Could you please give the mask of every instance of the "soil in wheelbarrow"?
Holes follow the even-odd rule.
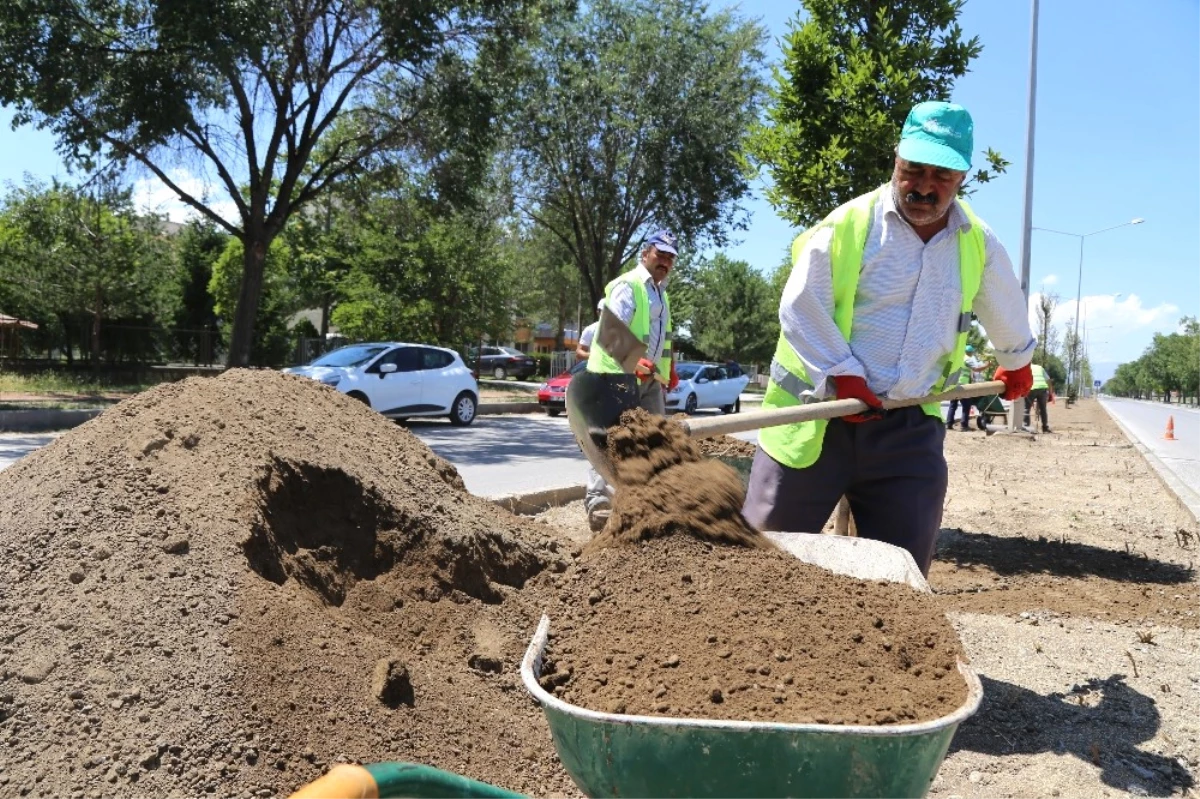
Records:
[[[965,658],[956,633],[932,597],[897,583],[858,580],[804,563],[781,551],[717,545],[682,535],[587,553],[572,573],[560,577],[575,601],[563,601],[554,618],[542,686],[571,703],[606,712],[772,722],[879,725],[929,721],[948,714],[964,703],[968,689],[955,664]]]
[[[681,426],[669,419],[635,409],[623,413],[619,425],[609,429],[607,452],[618,486],[609,523],[588,545],[589,550],[668,536],[683,535],[698,539],[754,548],[773,548],[772,544],[749,524],[740,513],[746,492],[743,481],[736,471],[724,463],[705,457]]]

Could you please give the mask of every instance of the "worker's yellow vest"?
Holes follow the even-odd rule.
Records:
[[[636,268],[617,277],[607,285],[605,293],[607,305],[615,285],[622,282],[630,284],[634,295],[635,307],[634,315],[629,325],[630,331],[645,344],[649,345],[651,323],[649,307],[649,294],[643,279],[638,274]],[[625,372],[620,364],[604,350],[600,344],[600,330],[598,329],[591,348],[586,369],[591,372],[616,374]],[[669,302],[665,289],[662,293],[663,298],[665,319],[663,351],[657,363],[657,372],[663,383],[669,382],[672,353],[671,343],[672,337],[672,326]]]
[[[968,368],[963,368],[959,370],[958,383],[960,385],[969,385],[972,381],[972,371]]]
[[[1031,367],[1033,382],[1030,390],[1043,389],[1048,389],[1047,377],[1043,367],[1034,363]]]
[[[817,225],[798,236],[792,244],[793,269],[813,232],[828,227],[833,229],[830,250],[834,303],[834,321],[846,340],[850,342],[854,313],[854,305],[867,236],[873,220],[875,204],[885,187],[857,198],[838,208]],[[970,223],[970,230],[958,232],[960,274],[962,289],[962,299],[957,325],[958,336],[953,350],[945,355],[942,375],[930,392],[938,392],[958,382],[963,366],[972,305],[980,285],[986,258],[983,230],[980,221],[965,202],[959,201]],[[757,439],[767,455],[786,466],[797,469],[811,466],[820,456],[827,420],[814,421],[762,428]],[[762,405],[763,409],[786,407],[814,401],[811,394],[813,387],[803,363],[781,332]],[[921,407],[929,415],[941,418],[941,409],[938,403],[927,403]]]

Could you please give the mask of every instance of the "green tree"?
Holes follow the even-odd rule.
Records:
[[[289,280],[290,263],[294,255],[281,237],[272,243],[265,261],[262,296],[258,316],[257,334],[254,340],[248,365],[263,367],[277,367],[285,364],[292,349],[292,339],[287,327],[287,320],[296,309],[297,302]],[[240,240],[231,237],[212,267],[209,290],[214,302],[214,311],[221,320],[226,320],[237,304],[245,261]],[[229,325],[223,322],[220,328],[221,341],[227,344],[231,335]]]
[[[694,289],[684,294],[687,298],[685,313],[692,343],[706,359],[726,360],[731,359],[749,363],[767,363],[773,355],[779,332],[778,303],[771,304],[772,290],[769,281],[744,261],[731,259],[719,252],[710,260],[696,265],[692,277]]]
[[[16,107],[15,121],[51,128],[65,157],[86,163],[108,159],[116,168],[131,163],[146,168],[190,206],[241,242],[243,262],[235,305],[226,310],[233,324],[229,355],[231,365],[249,364],[269,247],[296,211],[315,200],[339,179],[383,152],[403,149],[437,176],[462,174],[475,146],[485,142],[495,113],[494,95],[516,39],[523,37],[545,8],[539,0],[432,0],[388,4],[365,0],[315,0],[305,3],[240,0],[27,0],[0,5],[0,104]],[[179,168],[211,181],[219,190],[213,195],[191,191]],[[233,202],[232,219],[219,212],[219,199]],[[440,148],[453,139],[452,158]]]
[[[174,320],[176,345],[179,356],[197,363],[212,363],[217,318],[213,298],[209,290],[213,266],[227,246],[229,237],[208,220],[196,220],[185,226],[176,243],[181,283],[181,303]]]
[[[119,318],[137,318],[142,322],[170,319],[179,300],[175,261],[158,217],[137,215],[127,191],[99,181],[90,192],[55,181],[48,186],[29,179],[24,186],[13,190],[5,201],[6,236],[3,281],[13,286],[22,306],[56,317],[63,332],[74,329],[78,323],[86,323],[89,358],[93,368],[100,368],[103,323]]]
[[[983,49],[977,37],[965,40],[957,19],[965,0],[802,0],[807,17],[796,16],[783,42],[783,65],[775,69],[767,120],[751,138],[749,152],[756,161],[766,166],[772,182],[766,198],[784,217],[806,228],[818,221],[837,206],[888,181],[893,170],[893,151],[903,123],[912,105],[929,100],[949,100],[955,80],[964,75]],[[986,150],[989,169],[978,169],[968,182],[985,183],[1009,165],[997,152]]]
[[[738,220],[737,203],[748,191],[747,174],[741,155],[747,133],[756,117],[763,86],[758,75],[764,32],[758,24],[738,19],[731,11],[709,12],[693,0],[602,0],[582,5],[574,18],[551,25],[533,50],[515,102],[518,109],[512,124],[513,162],[520,208],[537,224],[549,230],[566,248],[586,285],[588,304],[594,307],[610,281],[635,254],[650,225],[670,228],[694,248],[705,238],[723,244],[725,231]]]

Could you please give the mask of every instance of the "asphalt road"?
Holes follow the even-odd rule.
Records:
[[[1109,413],[1135,437],[1151,456],[1150,461],[1155,467],[1164,470],[1183,486],[1172,486],[1200,519],[1200,410],[1156,402],[1103,397],[1100,401]],[[1169,418],[1173,420],[1175,441],[1164,438]]]

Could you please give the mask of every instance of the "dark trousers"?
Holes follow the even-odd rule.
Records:
[[[1049,426],[1047,409],[1048,399],[1048,389],[1032,389],[1025,398],[1023,422],[1025,427],[1029,427],[1031,422],[1031,412],[1033,404],[1036,402],[1041,423],[1042,432],[1049,431]]]
[[[812,466],[798,470],[780,464],[759,448],[754,457],[743,514],[760,531],[819,533],[843,494],[848,497],[859,537],[882,541],[907,549],[924,575],[928,572],[941,522],[948,479],[943,447],[946,430],[940,419],[926,414],[918,407],[891,410],[883,419],[855,424],[836,419],[828,423],[820,456]]]
[[[953,426],[957,408],[961,404],[963,413],[962,416],[961,428],[966,431],[969,427],[970,410],[974,404],[974,400],[969,397],[964,399],[954,399],[950,400],[947,424]]]

